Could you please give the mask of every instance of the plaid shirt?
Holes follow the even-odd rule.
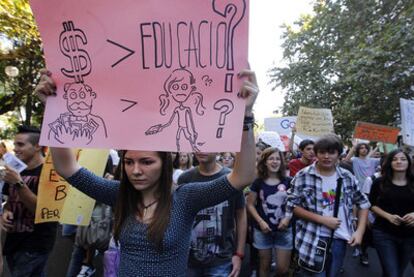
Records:
[[[316,170],[316,162],[308,167],[298,172],[292,182],[292,188],[288,193],[288,197],[286,217],[292,217],[294,207],[298,206],[316,214],[322,215],[323,210],[322,203],[322,177]],[[302,260],[310,265],[314,265],[314,260],[317,244],[320,235],[321,225],[314,222],[297,219],[296,224],[296,233],[295,246],[299,253],[299,256]],[[348,171],[336,166],[337,177],[343,179],[342,192],[347,210],[347,215],[352,215],[353,205],[357,205],[359,209],[368,209],[370,204],[366,196],[360,192],[355,177]],[[346,218],[349,230],[353,230],[353,218],[350,216]]]

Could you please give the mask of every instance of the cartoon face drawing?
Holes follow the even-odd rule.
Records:
[[[185,102],[191,94],[193,92],[196,90],[195,83],[195,79],[192,74],[192,73],[185,69],[180,69],[174,71],[166,81],[166,89],[170,94],[175,101],[179,103]]]
[[[66,83],[64,89],[65,93],[63,97],[67,100],[67,110],[75,116],[85,116],[91,113],[93,100],[96,98],[96,93],[92,91],[92,88],[85,84],[81,83]]]

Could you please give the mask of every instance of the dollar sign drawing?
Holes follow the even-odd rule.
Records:
[[[91,60],[88,53],[84,50],[80,44],[87,45],[87,39],[85,33],[79,29],[75,29],[74,25],[72,21],[67,22],[63,22],[63,26],[64,30],[60,35],[59,41],[60,47],[61,52],[70,59],[71,63],[71,70],[61,68],[61,72],[67,77],[74,78],[75,82],[79,83],[83,83],[83,76],[87,76],[91,71]]]

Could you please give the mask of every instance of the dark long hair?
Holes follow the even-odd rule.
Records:
[[[386,157],[384,163],[382,167],[382,176],[381,191],[385,192],[389,190],[391,188],[392,184],[392,180],[394,175],[394,171],[392,168],[392,163],[393,159],[397,154],[402,153],[404,154],[408,161],[408,167],[406,171],[406,175],[407,185],[409,187],[410,191],[414,193],[414,176],[412,166],[412,162],[410,157],[407,153],[400,149],[398,149],[391,151]]]
[[[257,172],[258,178],[262,179],[263,180],[267,179],[269,176],[268,170],[266,164],[267,159],[274,153],[278,153],[280,158],[280,165],[279,170],[277,173],[278,178],[281,180],[285,178],[286,176],[286,169],[285,160],[283,156],[283,153],[277,148],[273,147],[269,147],[264,150],[263,151],[258,162],[257,167]]]
[[[162,161],[161,174],[158,187],[156,192],[156,197],[158,197],[158,203],[151,222],[148,227],[147,237],[155,246],[158,251],[161,251],[163,247],[162,243],[164,235],[170,220],[171,205],[172,199],[172,160],[171,153],[167,152],[157,152]],[[124,158],[126,151],[123,151],[121,158],[121,167],[120,186],[115,206],[114,227],[114,238],[118,243],[122,227],[126,220],[130,215],[134,216],[134,221],[136,213],[140,214],[140,210],[138,208],[139,204],[142,204],[142,197],[141,192],[135,189],[130,182],[125,171]]]

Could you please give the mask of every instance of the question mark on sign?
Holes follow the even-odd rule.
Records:
[[[234,107],[234,106],[233,102],[227,99],[221,99],[217,101],[214,104],[213,108],[216,110],[220,111],[219,123],[219,127],[217,130],[216,134],[216,138],[222,138],[222,135],[227,115],[231,113],[233,111]]]
[[[211,86],[211,85],[213,81],[208,75],[205,75],[201,78],[204,82],[205,86]]]

